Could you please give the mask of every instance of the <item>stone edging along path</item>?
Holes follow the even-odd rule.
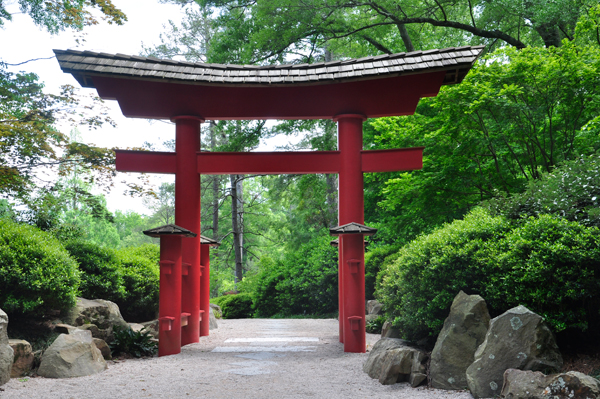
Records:
[[[0,388],[0,398],[78,399],[89,398],[303,398],[307,397],[332,399],[354,397],[369,397],[403,399],[472,399],[471,393],[420,388],[413,389],[406,383],[384,386],[362,371],[362,366],[369,354],[344,353],[337,336],[338,322],[332,319],[240,319],[242,320],[219,320],[219,328],[210,332],[211,336],[201,338],[200,343],[184,346],[181,354],[159,358],[139,359],[110,362],[108,370],[92,376],[67,379],[27,378],[13,379]],[[379,335],[367,334],[368,349],[379,339]]]

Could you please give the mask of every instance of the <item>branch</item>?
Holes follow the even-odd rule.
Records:
[[[40,58],[32,59],[19,63],[13,64],[9,63],[5,63],[5,65],[10,66],[17,66],[25,64],[31,62],[41,60],[46,60],[55,58],[55,56],[50,56],[52,57]]]
[[[392,54],[394,53],[382,44],[369,36],[365,35],[360,36],[376,48],[382,52],[388,54]]]

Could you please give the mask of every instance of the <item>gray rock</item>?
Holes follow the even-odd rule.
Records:
[[[102,339],[108,342],[112,342],[113,338],[113,327],[118,326],[121,328],[129,328],[128,324],[121,316],[118,306],[113,302],[100,299],[90,300],[82,298],[78,298],[76,305],[66,316],[64,320],[65,324],[80,327],[93,324],[98,327],[98,331],[94,333],[94,337]],[[83,328],[93,329],[93,327],[85,327]]]
[[[11,378],[16,378],[27,374],[32,368],[34,360],[34,355],[32,351],[32,347],[30,343],[24,340],[13,339],[9,339],[9,345],[13,350],[14,354],[13,363],[11,371]]]
[[[55,324],[54,329],[55,332],[62,334],[69,334],[71,330],[73,330],[77,328],[77,327],[70,325],[62,323],[57,323],[59,324]]]
[[[8,321],[8,317],[6,313],[0,308],[0,386],[6,383],[10,380],[13,361],[14,359],[14,353],[12,348],[10,347],[7,333]]]
[[[468,295],[461,291],[453,300],[450,312],[438,337],[431,355],[430,369],[431,387],[449,390],[467,389],[466,370],[473,363],[475,352],[484,340],[490,321],[490,316],[485,301],[478,295]]]
[[[407,342],[401,339],[381,338],[373,347],[366,362],[363,364],[363,371],[367,373],[371,378],[378,379],[381,384],[386,385],[394,384],[397,382],[410,381],[411,385],[416,386],[424,381],[426,377],[425,370],[426,372],[425,364],[428,358],[426,353],[416,348],[409,346]]]
[[[212,307],[209,307],[209,330],[217,329],[218,327],[217,319],[216,318]]]
[[[100,350],[100,351],[102,355],[105,360],[112,360],[112,355],[111,350],[107,343],[104,340],[96,338],[93,338],[92,340],[97,349]]]
[[[590,399],[596,399],[600,398],[600,381],[592,377],[576,371],[569,371],[569,372],[559,374],[552,376],[552,380],[548,386],[544,390],[541,397],[543,399],[577,399],[581,398]]]
[[[468,386],[474,398],[485,398],[497,396],[501,392],[504,372],[508,369],[513,368],[523,370],[541,371],[546,373],[558,371],[562,365],[562,358],[555,341],[554,335],[540,316],[532,312],[523,306],[518,306],[491,320],[489,328],[484,341],[475,353],[474,361],[468,368],[466,374]]]
[[[381,338],[400,338],[400,331],[397,329],[393,328],[391,322],[387,321],[383,324]]]
[[[381,314],[382,310],[382,305],[379,301],[375,300],[368,300],[367,303],[366,310],[367,308],[367,314],[371,315],[377,315]]]
[[[95,374],[105,370],[107,365],[100,351],[93,342],[90,331],[77,330],[69,334],[61,334],[44,353],[42,356],[41,363],[37,373],[41,376],[49,378],[67,378],[85,376]]]
[[[128,325],[134,332],[138,332],[143,330],[145,327],[143,324],[139,323],[128,323]]]
[[[368,322],[376,320],[379,316],[380,315],[371,314],[367,314],[365,317],[365,322],[368,323]]]
[[[150,333],[154,338],[158,339],[159,334],[158,329],[158,319],[150,321],[141,323],[144,327],[144,331]]]
[[[553,377],[552,376],[548,376],[538,371],[521,370],[513,369],[507,369],[504,374],[504,380],[501,393],[501,397],[507,399],[540,399],[544,390],[549,384]]]
[[[219,319],[222,317],[222,311],[221,307],[215,304],[211,303],[209,304],[212,310],[213,308],[214,313],[216,318]]]

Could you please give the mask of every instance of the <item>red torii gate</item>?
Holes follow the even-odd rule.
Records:
[[[363,173],[420,169],[422,165],[422,148],[366,151],[362,149],[362,123],[367,118],[413,114],[420,98],[437,95],[441,85],[460,83],[479,55],[484,46],[413,52],[315,64],[256,66],[191,63],[142,57],[67,50],[54,50],[63,71],[72,74],[83,87],[95,88],[101,98],[117,100],[124,116],[154,119],[169,119],[176,124],[176,152],[117,151],[116,164],[119,171],[175,174],[175,224],[192,232],[200,233],[200,174],[294,174],[339,173],[339,226],[353,223],[364,224]],[[200,124],[207,120],[231,120],[235,119],[334,119],[338,124],[338,151],[314,152],[217,153],[200,152]],[[364,248],[362,237],[340,235],[340,339],[346,352],[365,352]],[[200,336],[208,335],[208,318],[200,319],[200,314],[209,310],[200,308],[200,235],[182,240],[182,262],[190,265],[183,287],[181,312],[189,314],[187,327],[182,329],[181,345],[198,342]]]

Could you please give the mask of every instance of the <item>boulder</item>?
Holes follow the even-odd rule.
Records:
[[[212,307],[209,307],[209,330],[217,329],[218,327],[217,319],[216,318]]]
[[[544,390],[549,384],[552,379],[552,376],[548,376],[538,371],[521,370],[513,369],[507,369],[504,374],[504,380],[501,393],[501,397],[507,399],[537,399],[542,398],[542,394]]]
[[[85,376],[95,374],[105,370],[107,368],[107,364],[100,351],[93,342],[90,331],[77,330],[69,334],[60,334],[42,356],[41,363],[37,373],[41,376],[49,378],[67,378]]]
[[[575,399],[579,398],[592,399],[596,399],[600,398],[600,381],[592,377],[576,371],[568,371],[570,372],[553,375],[550,383],[543,391],[541,398],[546,399]]]
[[[143,330],[145,327],[143,324],[139,323],[128,323],[128,325],[134,332],[138,332]]]
[[[70,325],[62,323],[59,323],[54,325],[54,330],[56,333],[65,334],[69,334],[71,330],[76,329],[77,327]]]
[[[6,313],[0,308],[0,385],[7,383],[11,377],[11,371],[14,358],[14,354],[13,350],[9,344],[7,332],[8,322],[8,317]]]
[[[112,360],[112,355],[111,350],[107,343],[104,340],[96,338],[93,338],[92,340],[97,349],[100,350],[100,351],[102,355],[105,360]]]
[[[504,371],[511,368],[522,370],[542,371],[547,373],[558,371],[562,365],[562,357],[556,344],[554,336],[542,317],[532,312],[523,306],[518,306],[491,320],[489,328],[484,341],[477,350],[474,357],[474,361],[467,369],[466,376],[469,389],[475,398],[485,398],[494,397],[500,394],[503,382]]]
[[[475,352],[484,340],[490,321],[490,316],[484,299],[478,295],[467,295],[461,290],[452,303],[449,316],[446,318],[431,355],[430,369],[431,387],[448,390],[461,390],[467,388],[466,369],[473,363]]]
[[[387,321],[383,324],[382,329],[381,338],[399,338],[400,336],[400,332],[399,330],[392,327],[392,323],[388,321]]]
[[[66,316],[64,319],[65,324],[79,327],[93,324],[98,328],[98,332],[94,331],[94,337],[102,339],[107,342],[111,342],[113,338],[113,330],[114,326],[118,326],[122,328],[129,328],[128,324],[121,316],[118,306],[113,302],[100,299],[90,300],[82,298],[78,298],[76,305]],[[93,329],[93,327],[83,327],[86,328]]]
[[[144,331],[150,333],[154,338],[158,339],[159,334],[158,329],[158,320],[154,320],[150,321],[141,323],[144,327]]]
[[[210,303],[210,308],[213,309],[214,313],[216,318],[219,319],[222,317],[222,310],[220,306],[212,303]]]
[[[426,362],[428,358],[427,354],[419,349],[408,345],[407,341],[391,338],[381,338],[373,347],[366,362],[363,364],[363,371],[367,373],[371,378],[378,379],[381,384],[386,385],[390,385],[399,382],[409,381],[414,388],[422,383],[426,378]]]
[[[32,351],[32,347],[29,342],[23,340],[13,339],[9,339],[9,345],[13,350],[14,354],[14,358],[12,367],[11,372],[11,378],[16,378],[25,375],[32,369],[34,360],[34,355]]]
[[[368,301],[367,302],[367,307],[366,305],[367,314],[372,315],[380,315],[382,311],[382,305],[379,301],[375,300],[370,300]]]

